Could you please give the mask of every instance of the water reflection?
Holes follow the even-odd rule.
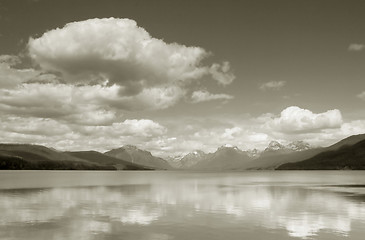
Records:
[[[358,240],[365,232],[362,228],[352,229],[352,226],[360,226],[365,223],[365,203],[357,198],[352,198],[355,194],[332,187],[277,184],[273,183],[259,184],[242,184],[241,178],[234,181],[201,181],[201,179],[181,178],[158,183],[104,187],[77,187],[24,190],[0,190],[0,238],[9,239],[200,239],[241,239],[243,233],[251,239],[306,239],[315,238],[342,239],[346,237]]]

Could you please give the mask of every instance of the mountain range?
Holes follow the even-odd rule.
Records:
[[[102,153],[95,151],[64,152],[38,145],[26,144],[0,144],[0,169],[49,170],[188,170],[211,171],[225,171],[232,170],[236,171],[249,170],[257,170],[276,169],[280,170],[317,169],[365,169],[365,134],[361,134],[348,137],[329,147],[321,147],[313,148],[307,143],[303,141],[298,141],[285,145],[275,141],[270,142],[268,146],[262,152],[256,149],[244,151],[235,146],[227,145],[222,146],[212,153],[206,153],[200,150],[196,150],[183,156],[174,156],[164,159],[154,156],[150,152],[137,148],[136,146],[128,145]]]
[[[248,153],[239,149],[238,147],[232,146],[223,146],[218,148],[216,152],[205,155],[203,159],[190,167],[190,169],[201,170],[212,170],[216,171],[223,170],[230,170],[235,168],[238,166],[243,166],[247,163],[253,160],[253,159],[249,157]]]
[[[353,145],[346,145],[340,146],[336,149],[322,152],[315,156],[311,158],[298,162],[291,163],[287,163],[282,165],[277,168],[279,170],[365,170],[365,139]]]
[[[365,134],[351,136],[340,141],[335,144],[328,147],[312,147],[307,143],[303,141],[297,141],[284,145],[276,141],[270,142],[268,146],[262,151],[255,149],[253,150],[243,151],[236,147],[232,146],[223,146],[217,149],[217,151],[213,153],[206,153],[197,150],[182,157],[178,161],[174,158],[174,167],[181,169],[217,171],[234,170],[272,170],[277,169],[284,164],[291,163],[295,163],[310,159],[322,153],[339,149],[345,146],[351,146],[356,144],[365,139]],[[353,167],[354,170],[357,167]]]
[[[105,164],[101,165],[79,158],[73,156],[65,153],[42,146],[38,145],[22,144],[0,144],[0,169],[42,170],[115,170],[116,168],[112,166]]]
[[[282,159],[284,156],[285,162],[290,161],[292,156],[299,155],[308,156],[304,153],[311,150],[316,153],[316,150],[312,150],[309,144],[303,141],[296,141],[285,146],[276,141],[272,141],[262,152],[256,149],[245,151],[240,150],[239,148],[235,146],[225,145],[218,148],[216,152],[207,154],[201,151],[197,150],[182,157],[180,161],[174,161],[175,167],[182,169],[207,170],[235,170],[258,169],[273,169],[282,163]],[[295,161],[299,158],[297,157],[292,161]]]
[[[170,164],[165,160],[161,158],[153,156],[150,152],[143,150],[139,149],[135,146],[129,145],[127,145],[120,148],[111,150],[105,153],[105,155],[119,159],[122,159],[131,163],[140,165],[159,170],[170,169],[172,168]]]
[[[104,154],[95,151],[75,152],[63,152],[59,151],[39,145],[23,144],[0,144],[0,169],[40,170],[151,170],[152,168],[136,164],[117,158],[110,157]]]

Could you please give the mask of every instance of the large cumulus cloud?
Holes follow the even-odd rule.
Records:
[[[109,18],[105,19],[90,19],[85,21],[68,23],[62,28],[58,28],[47,32],[38,38],[31,38],[28,44],[30,56],[45,70],[61,72],[67,82],[72,83],[101,84],[116,85],[120,86],[119,93],[123,97],[143,95],[139,98],[155,98],[157,94],[166,96],[174,89],[174,102],[183,97],[184,89],[193,81],[207,76],[224,85],[231,83],[235,79],[228,62],[223,62],[222,64],[214,63],[210,66],[202,64],[202,60],[208,57],[210,53],[199,47],[189,47],[176,43],[167,43],[162,40],[154,38],[144,29],[138,26],[134,20],[126,19]],[[160,104],[160,107],[169,107],[165,104]]]
[[[165,127],[150,119],[129,119],[131,114],[127,111],[136,111],[164,109],[174,105],[182,98],[193,104],[190,94],[204,88],[204,82],[213,79],[219,85],[229,85],[234,79],[229,62],[206,64],[202,64],[211,54],[202,48],[185,46],[177,43],[167,43],[162,40],[154,38],[145,30],[137,25],[132,19],[93,19],[80,22],[69,23],[65,27],[48,31],[38,38],[29,38],[28,51],[35,67],[23,68],[25,64],[20,57],[11,55],[0,55],[0,141],[43,144],[61,149],[90,149],[105,150],[127,144],[135,144],[143,148],[170,138]],[[209,93],[204,101],[219,99],[231,99],[229,95],[221,94],[213,95]]]
[[[343,122],[341,112],[337,109],[329,110],[325,112],[321,113],[313,113],[312,111],[295,106],[290,106],[292,107],[288,107],[281,112],[279,117],[272,118],[266,123],[273,129],[286,133],[311,132],[331,128],[336,128],[340,127]]]

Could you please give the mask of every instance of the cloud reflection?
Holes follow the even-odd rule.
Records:
[[[271,231],[270,229],[282,229],[287,232],[287,236],[282,236],[281,240],[289,237],[300,238],[312,238],[318,235],[323,231],[329,232],[339,239],[350,234],[352,223],[365,220],[365,206],[364,202],[352,200],[340,193],[321,188],[309,188],[294,186],[246,185],[238,184],[220,184],[205,182],[199,185],[197,181],[187,180],[177,180],[163,183],[153,183],[149,185],[137,185],[106,187],[60,188],[29,191],[2,191],[0,195],[0,231],[6,236],[10,233],[9,226],[16,228],[21,232],[20,226],[37,226],[41,228],[43,223],[54,223],[58,224],[52,232],[52,237],[58,235],[65,237],[63,233],[67,232],[67,238],[74,239],[80,235],[90,237],[98,235],[98,239],[140,226],[157,228],[167,224],[172,229],[178,225],[182,225],[187,229],[206,222],[207,227],[224,229],[227,225],[230,229],[235,228],[246,231],[253,227],[258,227],[263,231]],[[169,240],[168,234],[164,237]],[[149,233],[157,235],[161,233]]]

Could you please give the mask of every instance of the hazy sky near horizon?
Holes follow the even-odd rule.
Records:
[[[91,0],[0,0],[0,141],[41,144],[65,150],[83,150],[92,149],[103,151],[129,144],[152,151],[155,155],[180,154],[199,149],[209,152],[224,144],[235,145],[242,149],[263,148],[273,139],[285,144],[297,140],[304,140],[313,145],[328,145],[348,136],[365,132],[365,2],[354,0],[292,0],[192,1],[158,0],[154,1],[118,0],[95,1]]]

